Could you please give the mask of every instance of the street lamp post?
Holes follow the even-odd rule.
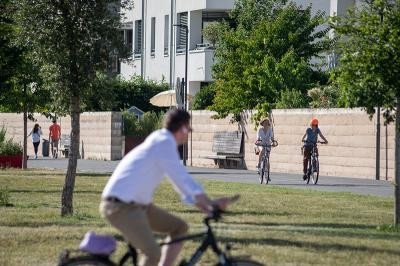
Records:
[[[174,24],[173,26],[186,29],[185,30],[185,68],[184,87],[183,104],[183,108],[186,110],[188,110],[188,103],[187,99],[188,83],[187,79],[188,77],[188,49],[189,51],[188,43],[188,39],[189,29],[187,25],[179,24]],[[183,163],[186,167],[187,148],[187,144],[184,144],[183,147]]]

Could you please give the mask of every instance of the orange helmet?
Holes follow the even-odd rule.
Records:
[[[314,118],[313,118],[310,123],[312,127],[313,126],[318,126],[319,122],[318,119]]]

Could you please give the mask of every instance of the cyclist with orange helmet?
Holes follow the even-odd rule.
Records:
[[[313,145],[317,144],[318,140],[318,135],[322,138],[324,142],[322,143],[327,144],[329,144],[327,140],[323,135],[318,127],[319,123],[318,119],[314,118],[310,121],[310,126],[311,127],[307,128],[306,132],[302,138],[302,142],[304,143],[303,160],[303,174],[304,172],[303,179],[305,180],[307,179],[307,175],[308,161],[311,157],[311,156]],[[317,151],[318,154],[318,148],[316,151]]]

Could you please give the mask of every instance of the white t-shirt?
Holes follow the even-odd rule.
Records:
[[[106,185],[102,194],[102,198],[115,197],[125,202],[134,202],[140,204],[150,204],[155,190],[165,176],[168,176],[175,188],[181,195],[184,202],[190,204],[195,204],[194,196],[204,193],[202,187],[194,181],[194,180],[188,173],[180,160],[177,148],[177,144],[171,132],[165,129],[161,129],[154,132],[146,138],[144,142],[126,155],[119,164]]]
[[[271,127],[265,132],[263,128],[259,128],[258,132],[257,133],[257,140],[261,140],[261,144],[266,145],[271,145],[271,139],[273,139],[273,132]]]
[[[40,128],[39,128],[37,132],[35,133],[34,134],[33,129],[28,135],[28,136],[32,135],[32,141],[33,143],[40,142],[40,138],[42,134],[42,132]]]

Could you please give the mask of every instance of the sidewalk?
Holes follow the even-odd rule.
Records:
[[[336,192],[348,192],[365,195],[371,195],[387,197],[393,197],[394,193],[394,188],[391,182],[362,179],[338,177],[320,177],[317,185],[305,185],[302,180],[302,175],[277,173],[271,173],[272,182],[267,186],[280,186],[299,189],[312,189],[321,191]],[[188,167],[188,171],[195,177],[201,179],[216,180],[228,182],[238,182],[256,184],[260,186],[257,175],[255,171],[227,169],[203,168]],[[83,173],[101,173],[107,175],[111,174],[114,169],[118,165],[119,161],[80,160],[78,161],[78,172]],[[68,161],[67,159],[40,159],[36,160],[28,160],[28,168],[48,168],[53,169],[66,170]]]

